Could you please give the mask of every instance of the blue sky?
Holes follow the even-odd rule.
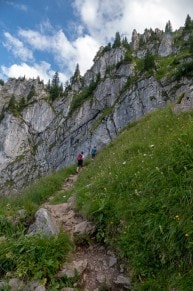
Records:
[[[170,20],[174,31],[184,24],[188,13],[193,20],[193,7],[192,0],[97,0],[0,0],[0,79],[6,80],[10,77],[22,77],[31,78],[39,76],[45,83],[52,78],[55,72],[59,72],[60,80],[64,83],[71,77],[78,62],[82,76],[92,66],[94,58],[100,46],[104,46],[110,41],[112,42],[116,32],[119,31],[121,35],[127,36],[129,43],[133,29],[136,29],[138,33],[143,33],[146,28],[158,28],[164,30],[166,23]]]

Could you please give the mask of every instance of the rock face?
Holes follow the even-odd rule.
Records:
[[[82,150],[89,156],[92,145],[96,145],[98,150],[110,143],[127,124],[140,118],[150,111],[164,107],[170,102],[182,100],[183,108],[192,107],[193,93],[191,78],[182,78],[178,81],[157,78],[155,73],[147,74],[136,70],[137,64],[133,61],[127,61],[128,50],[123,46],[107,49],[101,48],[95,58],[93,65],[82,78],[71,84],[71,89],[66,90],[65,94],[53,101],[49,100],[47,87],[40,80],[10,79],[4,84],[0,86],[0,195],[16,192],[29,184],[36,178],[58,169],[75,163],[78,152]],[[144,34],[140,35],[134,30],[130,47],[130,57],[143,59],[149,50],[152,54],[164,57],[177,52],[172,34],[165,34],[157,29],[155,32],[146,30]],[[90,95],[76,108],[72,111],[72,105],[78,94],[90,87]],[[17,105],[16,109],[10,106],[13,97]],[[152,35],[156,40],[151,43]],[[177,111],[181,105],[179,101]]]

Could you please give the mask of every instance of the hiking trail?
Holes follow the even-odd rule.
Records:
[[[96,242],[95,233],[95,226],[80,215],[75,208],[75,204],[76,196],[71,196],[66,203],[54,205],[51,204],[52,198],[42,206],[49,211],[52,218],[59,228],[70,234],[71,238],[76,242],[76,248],[70,255],[67,261],[59,272],[58,277],[64,276],[64,274],[71,278],[76,275],[76,270],[80,276],[78,282],[74,283],[73,288],[63,288],[62,291],[84,290],[85,291],[103,291],[101,290],[117,291],[130,290],[130,280],[128,277],[128,272],[124,267],[124,265],[120,263],[115,254],[104,245],[100,243]],[[68,191],[72,188],[78,177],[78,173],[70,176],[64,181],[61,191]]]

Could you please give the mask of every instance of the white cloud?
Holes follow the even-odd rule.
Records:
[[[50,79],[52,79],[55,72],[51,69],[51,65],[45,62],[41,62],[40,64],[34,64],[33,66],[29,66],[29,65],[25,63],[21,63],[20,65],[15,64],[9,67],[3,66],[1,66],[1,68],[2,76],[6,76],[9,78],[13,77],[17,78],[25,76],[27,78],[36,78],[39,76],[42,81],[43,79],[45,83]],[[64,83],[65,83],[67,79],[68,79],[66,75],[62,73],[59,73],[60,81]]]
[[[80,16],[82,22],[89,32],[90,35],[101,42],[101,43],[111,41],[117,31],[118,31],[122,34],[129,36],[129,42],[134,28],[140,33],[144,33],[145,28],[157,28],[164,29],[167,22],[170,20],[174,29],[177,29],[184,24],[187,14],[193,14],[193,5],[189,4],[191,0],[184,0],[183,2],[176,0],[125,0],[74,0],[74,6]]]
[[[24,61],[31,60],[33,59],[33,54],[31,50],[24,46],[24,44],[18,39],[12,36],[10,33],[6,32],[4,34],[5,38],[6,36],[6,40],[3,44],[8,50],[12,52],[15,57],[19,57],[20,59]]]
[[[23,41],[24,42],[31,46],[34,49],[41,50],[41,51],[45,50],[49,50],[50,44],[51,46],[49,37],[44,35],[41,33],[37,31],[32,30],[28,30],[20,29],[18,33],[19,37],[21,37]]]
[[[31,47],[35,50],[38,50],[50,53],[53,57],[61,69],[65,69],[70,77],[74,72],[76,64],[79,63],[80,67],[81,74],[84,74],[87,69],[92,65],[92,61],[99,47],[99,43],[95,39],[88,35],[78,37],[74,42],[70,42],[67,38],[62,30],[56,31],[52,30],[52,34],[44,34],[47,32],[41,33],[37,31],[28,30],[24,30],[20,29],[19,31],[19,35],[26,44]]]
[[[87,1],[83,1],[77,0],[79,1],[76,1],[78,7],[81,14],[82,19],[84,23],[85,23],[89,26],[94,26],[97,24],[98,18],[97,20],[98,13],[97,13],[99,6],[99,5],[98,1],[93,0]]]
[[[99,43],[93,38],[92,37],[87,35],[88,36],[80,37],[74,42],[74,46],[76,50],[76,63],[79,63],[80,69],[82,75],[91,67],[93,63],[93,59],[97,52],[99,47]]]
[[[121,35],[125,35],[130,40],[133,29],[140,33],[144,32],[145,28],[157,28],[164,29],[167,22],[170,20],[173,28],[176,29],[183,25],[187,14],[193,16],[193,6],[191,0],[184,0],[183,3],[178,0],[84,0],[73,0],[73,5],[77,18],[76,22],[70,22],[71,28],[74,32],[70,40],[61,28],[55,29],[48,18],[39,25],[39,30],[27,29],[19,28],[17,36],[13,36],[8,32],[4,33],[6,40],[3,45],[23,64],[19,65],[13,65],[9,68],[5,66],[2,67],[4,75],[17,77],[25,75],[31,77],[37,77],[38,74],[42,79],[47,80],[55,73],[51,69],[51,65],[44,61],[40,62],[37,57],[46,55],[47,59],[52,58],[59,69],[62,82],[64,82],[71,77],[78,62],[82,76],[93,64],[93,59],[101,45],[105,45],[110,41],[112,42],[116,32],[119,31]],[[56,7],[63,7],[63,0],[57,0]],[[19,4],[9,1],[8,4],[19,8]],[[36,63],[29,67],[28,62],[34,60]],[[20,9],[27,9],[24,4],[24,7],[20,6]]]
[[[51,48],[53,55],[57,61],[59,64],[60,62],[61,67],[65,67],[68,63],[69,70],[72,71],[71,66],[74,62],[73,61],[76,57],[76,51],[72,44],[67,38],[63,32],[64,31],[60,30],[52,37],[51,42]]]

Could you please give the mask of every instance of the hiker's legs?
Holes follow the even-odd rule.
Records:
[[[78,174],[83,166],[83,160],[79,160],[77,165],[77,169],[76,171]]]

